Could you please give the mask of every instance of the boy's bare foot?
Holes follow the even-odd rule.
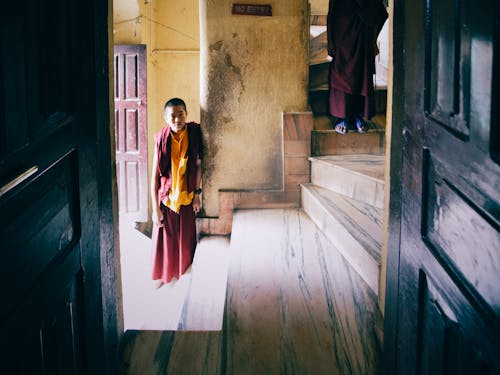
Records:
[[[165,283],[161,280],[159,280],[156,285],[156,289],[158,289],[162,287]]]

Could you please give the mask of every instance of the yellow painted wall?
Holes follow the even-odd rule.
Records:
[[[114,0],[113,21],[113,35],[115,44],[145,44],[147,48],[147,109],[149,149],[148,154],[148,173],[150,173],[152,156],[153,134],[164,126],[163,113],[163,106],[166,100],[172,97],[180,97],[184,99],[188,107],[188,120],[200,122],[200,90],[199,23],[198,0]]]
[[[200,0],[201,28],[201,96],[202,122],[207,150],[207,156],[204,164],[203,201],[206,216],[218,216],[218,193],[219,189],[244,190],[264,190],[281,189],[283,185],[282,114],[285,111],[307,111],[308,58],[307,53],[308,25],[308,4],[306,0],[269,0],[264,3],[272,5],[273,17],[232,15],[232,0]]]
[[[114,0],[114,26],[113,31],[115,44],[147,44],[148,126],[148,138],[151,146],[153,134],[163,126],[162,110],[165,99],[178,95],[186,100],[190,120],[201,121],[200,96],[203,103],[204,117],[202,123],[207,144],[207,156],[205,163],[203,204],[207,215],[218,216],[218,189],[282,189],[282,170],[281,119],[283,111],[307,111],[307,43],[308,5],[306,0],[274,0],[265,2],[273,6],[273,17],[235,16],[231,14],[231,0],[185,0],[181,2],[170,0]],[[199,5],[203,10],[201,22],[204,26],[204,56],[200,56],[200,30]],[[205,61],[200,93],[200,57]]]
[[[142,35],[143,25],[142,23],[144,19],[141,15],[141,10],[139,7],[139,2],[135,0],[113,0],[113,38],[115,44],[140,44]]]
[[[308,0],[271,0],[264,2],[273,6],[273,17],[231,15],[232,1],[226,0],[114,0],[114,44],[147,44],[148,136],[151,147],[153,134],[163,126],[162,108],[165,100],[173,96],[183,97],[188,104],[189,119],[202,122],[207,151],[204,164],[203,205],[207,216],[218,216],[218,190],[223,189],[252,190],[270,190],[283,188],[282,125],[282,112],[287,111],[307,111],[307,89],[308,71],[307,52],[308,30]],[[255,0],[248,0],[243,3],[263,3]],[[200,42],[200,21],[203,35]]]
[[[326,15],[328,11],[328,8],[329,0],[311,0],[309,1],[310,5],[311,13],[313,15]]]

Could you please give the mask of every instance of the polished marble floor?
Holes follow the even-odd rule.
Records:
[[[134,223],[123,221],[120,224],[120,239],[123,303],[124,325],[125,330],[192,330],[197,329],[220,330],[222,326],[222,314],[226,290],[227,270],[227,265],[229,257],[229,239],[225,237],[206,237],[201,239],[197,247],[194,260],[192,265],[185,274],[156,290],[156,282],[151,279],[151,239],[134,229]]]
[[[235,212],[229,254],[226,294],[222,329],[200,332],[203,323],[198,321],[198,328],[186,331],[144,331],[129,331],[126,336],[123,362],[126,374],[319,374],[377,374],[379,357],[374,330],[376,308],[376,296],[303,211],[299,209],[270,209],[266,210],[241,210]],[[214,274],[210,272],[199,276],[199,283],[207,282]],[[195,263],[190,275],[196,275]],[[180,318],[184,313],[180,310],[179,321],[189,321]]]
[[[228,276],[227,315],[227,361],[226,374],[373,374],[377,372],[378,359],[373,331],[373,314],[376,308],[374,294],[302,210],[298,209],[280,210],[252,210],[235,212],[231,244],[232,254]]]

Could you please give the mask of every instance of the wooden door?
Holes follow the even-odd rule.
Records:
[[[147,152],[147,100],[146,77],[146,45],[115,45],[114,50],[115,86],[115,128],[117,172],[120,214],[137,221],[148,221],[148,207]]]
[[[28,0],[3,4],[3,15],[0,22],[0,286],[2,301],[0,312],[0,374],[47,374],[114,373],[116,352],[116,324],[111,207],[109,111],[107,28],[107,2],[84,2],[73,0]]]
[[[403,121],[402,136],[401,211],[391,213],[392,220],[400,221],[400,226],[391,222],[392,236],[400,236],[399,252],[389,249],[388,292],[386,302],[385,373],[416,374],[500,374],[500,176],[500,146],[498,113],[500,88],[499,53],[499,3],[492,0],[430,0],[426,2],[403,1],[395,3],[395,114]]]

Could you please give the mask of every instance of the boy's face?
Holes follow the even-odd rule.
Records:
[[[187,112],[181,104],[177,106],[170,106],[165,109],[164,117],[166,122],[170,127],[173,132],[177,132],[182,130],[186,127],[186,122]]]

